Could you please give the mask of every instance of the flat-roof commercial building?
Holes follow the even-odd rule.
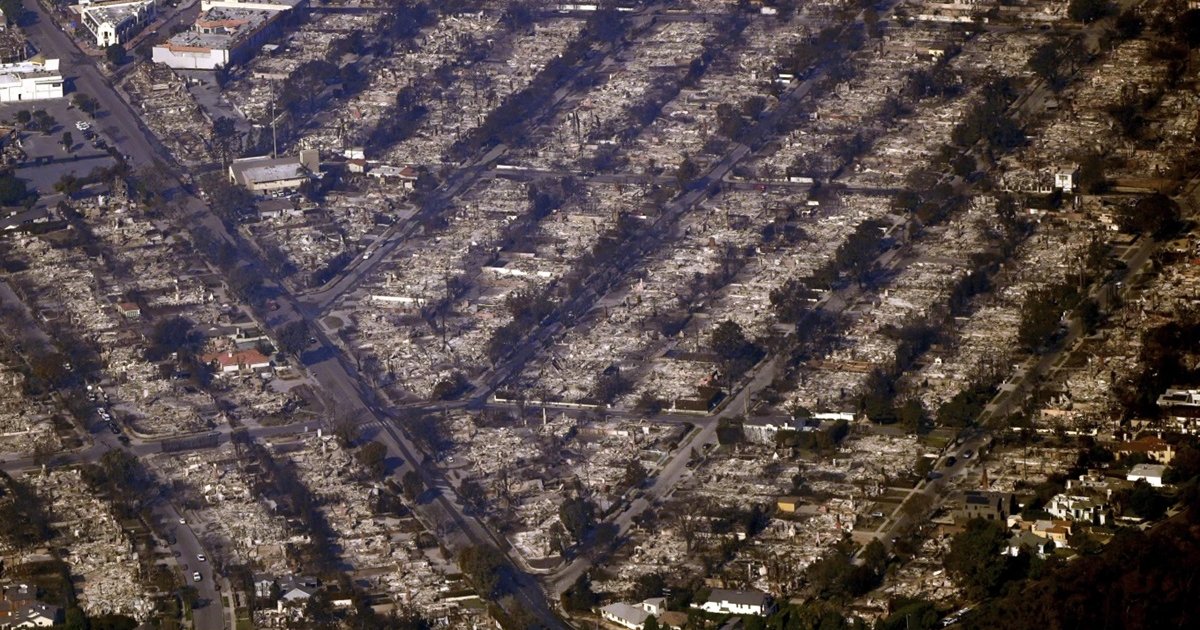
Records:
[[[197,18],[191,30],[175,35],[166,42],[153,48],[152,60],[173,68],[211,70],[241,63],[252,57],[256,49],[278,32],[282,18],[290,11],[305,4],[306,0],[284,0],[276,3],[258,2],[239,2],[227,0],[207,0],[201,3],[202,12]]]
[[[299,156],[273,158],[266,156],[253,157],[234,160],[229,167],[229,176],[232,183],[243,186],[254,193],[262,194],[297,189],[305,182],[320,176],[320,166],[318,150],[313,149],[300,151]]]
[[[8,64],[0,64],[0,102],[13,102],[59,98],[64,96],[63,78],[59,68],[59,60],[36,57],[31,60]]]

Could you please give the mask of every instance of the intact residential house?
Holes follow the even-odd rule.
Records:
[[[1045,511],[1059,519],[1088,523],[1096,525],[1106,525],[1112,518],[1112,509],[1105,501],[1087,496],[1073,495],[1063,493],[1055,496],[1046,504]]]
[[[273,219],[283,217],[296,217],[303,216],[304,212],[299,208],[297,203],[293,200],[288,198],[269,198],[260,200],[257,204],[257,208],[259,217],[265,219]]]
[[[710,613],[725,614],[735,614],[765,616],[771,614],[774,610],[774,604],[769,594],[754,590],[739,590],[713,589],[706,600],[701,603],[693,603],[691,607],[700,609]]]
[[[320,590],[319,584],[316,579],[309,577],[298,577],[290,576],[280,582],[280,602],[295,602],[309,599]]]
[[[1175,455],[1175,449],[1173,445],[1155,436],[1146,436],[1133,441],[1118,444],[1112,449],[1119,459],[1135,455],[1143,455],[1160,464],[1169,464]]]
[[[347,161],[347,170],[353,173],[365,173],[368,163],[365,157],[365,147],[357,146],[347,148],[343,150],[343,156]]]
[[[117,309],[120,314],[127,319],[138,319],[141,315],[140,307],[136,303],[130,302],[119,302],[117,305]]]
[[[50,627],[62,622],[64,617],[61,608],[39,602],[8,611],[0,610],[0,629],[19,628],[33,628]]]
[[[1016,557],[1020,555],[1023,551],[1036,553],[1040,557],[1045,556],[1050,542],[1048,539],[1037,535],[1029,531],[1021,531],[1012,535],[1009,539],[1007,544],[1006,553],[1011,556]]]
[[[1052,520],[1046,520],[1042,519],[1034,522],[1031,527],[1030,531],[1034,534],[1045,538],[1053,542],[1057,548],[1069,548],[1069,538],[1072,533],[1072,525],[1071,521],[1058,519]]]
[[[806,418],[779,417],[775,416],[752,417],[745,420],[743,424],[743,433],[748,441],[764,444],[774,444],[776,436],[780,431],[813,432],[829,429],[834,422],[841,420],[849,422],[854,420],[854,414],[848,413],[831,412],[827,413],[818,413]]]
[[[1072,193],[1078,186],[1079,165],[1075,164],[1057,166],[1054,172],[1054,188],[1060,190],[1065,193]]]
[[[262,329],[255,325],[244,325],[234,324],[227,337],[234,342],[240,348],[244,348],[248,345],[269,341],[269,336]]]
[[[1081,475],[1076,479],[1067,479],[1066,484],[1067,491],[1073,494],[1103,495],[1106,499],[1111,498],[1113,492],[1128,486],[1128,482],[1122,478],[1106,477],[1098,470],[1090,470],[1086,473]]]
[[[1126,479],[1131,482],[1143,480],[1155,487],[1161,487],[1164,485],[1163,480],[1163,476],[1165,472],[1166,466],[1157,464],[1140,464],[1133,467],[1127,474]]]
[[[271,365],[270,359],[255,348],[231,352],[229,351],[205,355],[202,358],[204,362],[213,365],[219,374],[226,375],[268,369]]]
[[[255,597],[261,599],[269,599],[272,595],[272,590],[276,585],[276,581],[274,577],[266,574],[255,574],[253,578]]]
[[[1016,512],[1016,503],[1014,495],[1010,493],[972,490],[964,493],[961,503],[954,511],[954,517],[956,521],[963,522],[978,518],[1003,522],[1012,514]]]
[[[229,168],[229,176],[232,183],[243,186],[252,192],[260,194],[296,190],[304,183],[320,177],[320,162],[318,150],[313,149],[301,150],[298,156],[275,158],[264,156],[237,159],[232,162]]]
[[[639,607],[622,602],[617,602],[603,607],[599,611],[602,618],[619,626],[635,630],[641,630],[645,624],[646,619],[651,615]]]
[[[1170,388],[1160,395],[1156,402],[1164,417],[1159,423],[1166,421],[1166,426],[1170,426],[1174,430],[1194,434],[1200,432],[1200,389]]]
[[[383,179],[388,179],[397,180],[403,188],[411,190],[414,187],[419,176],[417,170],[410,166],[399,167],[387,165],[382,165],[372,166],[368,164],[367,174],[372,177]]]
[[[665,598],[658,597],[645,600],[638,604],[629,604],[622,602],[618,602],[602,607],[599,612],[602,618],[622,627],[634,630],[641,630],[650,617],[662,614],[665,610]]]
[[[42,603],[36,599],[34,589],[27,585],[23,584],[0,589],[0,629],[50,627],[64,620],[62,608]]]
[[[748,441],[763,444],[773,444],[779,431],[796,431],[805,425],[804,421],[789,417],[777,417],[762,416],[747,418],[743,424],[743,433]]]
[[[60,607],[38,602],[17,611],[15,622],[11,628],[30,628],[51,627],[64,621],[64,613]]]

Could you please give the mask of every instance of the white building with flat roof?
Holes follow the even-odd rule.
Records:
[[[31,60],[8,64],[0,64],[0,102],[13,102],[59,98],[64,96],[63,78],[59,69],[59,60],[36,57]]]
[[[247,61],[259,47],[279,32],[282,19],[291,10],[305,6],[307,0],[281,0],[277,2],[241,2],[234,0],[202,0],[201,12],[190,30],[175,35],[166,42],[155,46],[152,51],[152,61],[179,69],[214,70]]]

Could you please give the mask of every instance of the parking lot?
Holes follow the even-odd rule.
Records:
[[[94,120],[90,116],[72,106],[70,98],[22,103],[7,103],[0,106],[0,119],[21,130],[21,125],[16,122],[19,111],[44,110],[56,123],[47,131],[20,131],[20,146],[28,158],[15,172],[24,179],[44,197],[55,194],[54,185],[69,173],[81,178],[96,169],[113,166],[116,162],[105,149],[108,140],[99,129],[104,124],[105,112],[99,112]],[[63,146],[64,131],[71,134],[72,145],[69,151]]]

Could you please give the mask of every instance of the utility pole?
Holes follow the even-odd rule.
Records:
[[[276,112],[276,100],[274,88],[275,84],[273,80],[270,85],[271,87],[271,119],[272,141],[272,159],[276,158],[277,156]]]

